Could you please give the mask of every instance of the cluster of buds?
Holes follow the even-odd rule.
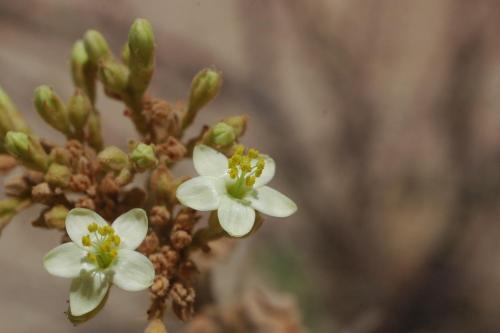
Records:
[[[64,242],[70,238],[82,246],[86,254],[85,260],[99,270],[106,270],[120,253],[121,239],[109,225],[90,223],[87,229],[88,233],[75,240],[65,225],[74,208],[90,209],[110,222],[136,206],[149,217],[150,223],[146,238],[139,249],[152,263],[156,275],[150,290],[152,304],[148,312],[151,323],[158,324],[166,310],[169,299],[175,314],[184,321],[192,315],[196,294],[192,283],[198,271],[191,257],[192,252],[201,249],[209,251],[208,242],[229,235],[221,227],[215,214],[210,215],[208,227],[194,229],[201,219],[194,209],[185,207],[179,202],[177,190],[189,177],[172,175],[171,168],[179,161],[191,157],[199,144],[212,147],[227,155],[234,153],[227,163],[230,176],[234,181],[228,191],[238,192],[245,186],[245,194],[253,188],[257,178],[261,176],[267,162],[255,149],[247,151],[237,143],[246,130],[247,117],[235,116],[224,119],[212,126],[205,126],[196,137],[185,138],[186,129],[193,124],[198,113],[218,95],[222,82],[221,72],[213,68],[203,69],[194,76],[188,95],[187,103],[173,103],[148,95],[148,89],[155,67],[155,39],[150,22],[138,18],[132,25],[120,57],[114,55],[103,35],[95,30],[88,30],[73,46],[71,54],[71,72],[75,90],[66,103],[49,85],[41,85],[35,90],[34,107],[43,120],[54,129],[65,136],[66,142],[61,145],[49,143],[39,137],[28,127],[21,114],[6,93],[0,87],[0,172],[8,172],[19,164],[25,167],[24,174],[8,179],[5,187],[8,198],[0,202],[0,232],[19,211],[34,203],[45,205],[39,217],[33,222],[34,226],[63,232],[62,238]],[[123,102],[125,112],[141,136],[141,140],[128,142],[128,151],[115,146],[105,146],[101,131],[101,118],[97,103],[97,82],[101,83],[106,95]],[[100,305],[96,304],[91,316],[68,316],[75,324],[89,319],[104,306],[105,296]],[[140,173],[147,174],[147,182],[142,186],[132,185],[135,176]],[[119,280],[118,285],[131,286]]]

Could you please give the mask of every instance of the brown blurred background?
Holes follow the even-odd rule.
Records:
[[[175,101],[186,97],[191,78],[200,69],[213,64],[224,72],[225,81],[221,95],[201,114],[196,127],[235,114],[249,114],[251,122],[244,142],[274,156],[279,166],[273,186],[295,199],[300,211],[289,219],[269,219],[255,238],[241,242],[231,258],[219,264],[219,303],[235,298],[251,285],[292,295],[297,301],[303,322],[310,332],[500,332],[500,57],[500,2],[492,0],[376,0],[275,0],[195,0],[129,1],[0,0],[0,82],[38,133],[60,143],[64,139],[39,120],[32,105],[32,92],[39,84],[50,84],[65,99],[72,93],[68,56],[73,42],[89,28],[97,28],[107,37],[115,52],[119,51],[134,17],[148,18],[155,29],[158,56],[152,94]],[[60,240],[57,234],[32,228],[28,223],[35,217],[36,207],[18,217],[3,233],[0,242],[0,332],[142,332],[146,321],[147,295],[114,291],[104,311],[90,323],[73,329],[63,316],[69,281],[49,276],[41,267],[41,257]],[[126,147],[126,140],[136,136],[131,125],[122,115],[122,105],[102,98],[98,101],[103,114],[106,143]],[[170,316],[166,322],[171,331],[180,333],[182,325]],[[194,172],[188,167],[177,172]]]

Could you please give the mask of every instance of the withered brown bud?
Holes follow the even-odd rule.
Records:
[[[81,197],[77,202],[75,206],[81,208],[86,208],[91,210],[95,210],[96,208],[94,200],[88,197]]]
[[[80,192],[84,192],[91,186],[91,182],[90,178],[86,175],[82,174],[75,174],[77,175],[72,175],[70,181],[70,186],[73,191]]]
[[[48,227],[63,230],[65,229],[65,220],[68,213],[68,209],[65,206],[61,205],[56,205],[49,210],[44,213],[44,218],[45,222]]]
[[[150,288],[151,293],[155,296],[158,297],[165,297],[167,294],[170,285],[169,281],[166,277],[161,275],[157,275],[154,280],[153,284]]]
[[[27,196],[30,194],[31,190],[30,186],[24,176],[17,176],[11,178],[7,180],[4,186],[5,193],[9,196],[18,197],[22,197]]]
[[[174,266],[178,263],[179,259],[179,255],[178,252],[171,248],[170,246],[166,245],[161,247],[160,251],[162,254],[171,265]]]
[[[172,233],[170,238],[171,242],[172,245],[175,249],[180,250],[186,247],[190,244],[191,244],[192,239],[191,235],[187,232],[183,230],[179,230]]]
[[[2,154],[0,156],[0,172],[6,172],[10,170],[16,166],[17,164],[16,159],[10,155]]]
[[[153,232],[146,236],[146,237],[142,243],[139,248],[139,251],[147,255],[151,254],[157,251],[160,242],[156,234],[156,233]]]
[[[37,185],[32,188],[32,198],[34,202],[43,203],[45,203],[49,201],[53,196],[53,192],[48,184],[44,182]]]
[[[173,309],[175,313],[181,320],[186,321],[192,316],[193,312],[193,306],[195,299],[195,292],[193,288],[185,286],[180,283],[175,283],[172,287],[169,294],[172,300]]]
[[[170,217],[170,213],[166,207],[164,206],[155,206],[151,208],[150,218],[150,222],[153,226],[158,227],[162,227],[168,225],[168,224]]]

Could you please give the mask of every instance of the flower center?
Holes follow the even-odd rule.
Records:
[[[88,228],[89,234],[82,236],[82,245],[89,249],[86,257],[87,260],[96,264],[103,269],[108,268],[117,256],[117,250],[120,244],[121,240],[112,227],[108,225],[104,226],[99,226],[94,222],[89,225]]]
[[[230,178],[234,180],[227,188],[229,194],[234,197],[240,199],[244,197],[246,193],[252,189],[257,178],[261,176],[265,165],[265,160],[256,149],[249,149],[245,155],[245,148],[243,145],[239,145],[236,149],[234,153],[228,161],[228,171]]]

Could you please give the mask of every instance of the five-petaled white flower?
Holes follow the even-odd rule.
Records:
[[[43,260],[44,268],[52,275],[68,278],[74,278],[71,284],[69,300],[71,316],[82,316],[97,308],[107,294],[109,287],[113,284],[127,291],[139,291],[147,288],[152,284],[155,274],[153,266],[149,259],[135,250],[145,238],[148,228],[147,216],[144,210],[136,208],[118,217],[111,226],[100,216],[91,210],[80,208],[70,210],[66,219],[66,230],[72,242],[65,243],[53,249],[46,254]]]
[[[179,201],[184,205],[200,211],[206,211],[217,210],[218,218],[221,226],[230,236],[241,237],[250,232],[254,224],[256,210],[264,214],[276,217],[286,217],[294,213],[297,209],[296,204],[283,194],[265,185],[273,178],[275,171],[275,162],[268,156],[259,154],[255,149],[249,149],[246,155],[244,146],[237,147],[233,156],[229,159],[221,153],[205,145],[196,145],[193,152],[193,161],[195,169],[200,176],[190,179],[179,186],[176,194]]]

